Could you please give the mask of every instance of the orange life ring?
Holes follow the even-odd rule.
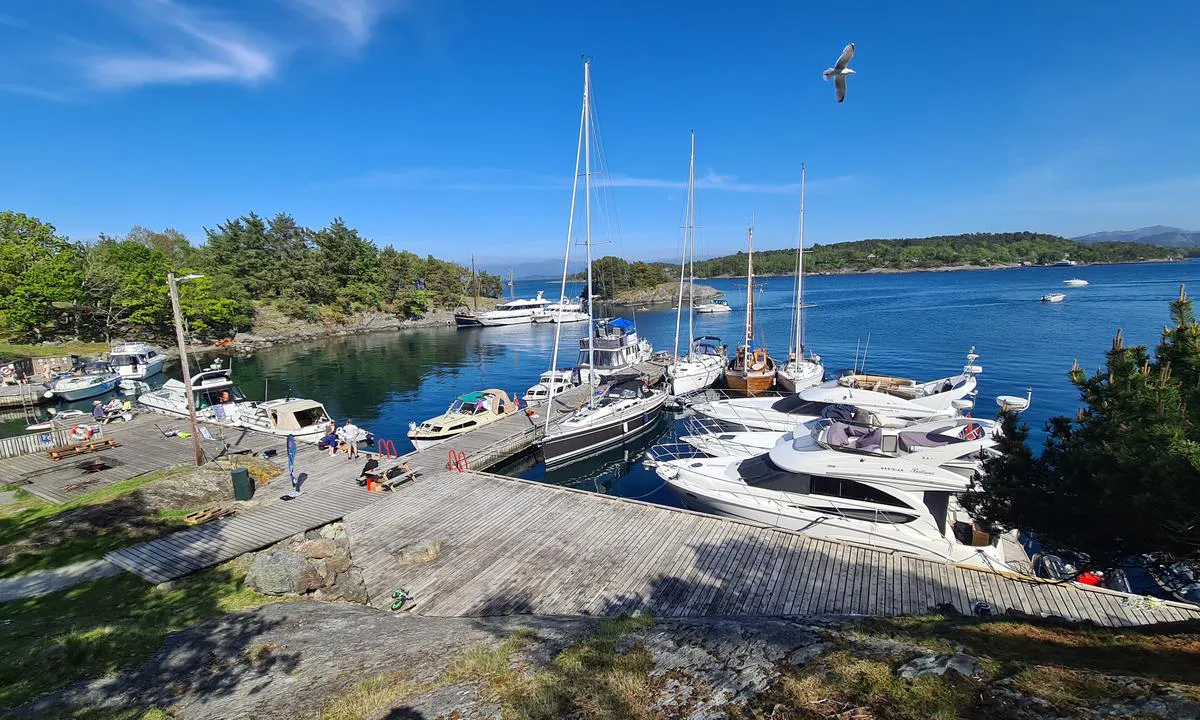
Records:
[[[91,438],[93,433],[92,428],[86,425],[79,424],[73,427],[68,431],[68,435],[73,439],[82,440],[86,440]]]
[[[749,367],[751,371],[763,371],[767,366],[767,354],[765,350],[754,350]]]

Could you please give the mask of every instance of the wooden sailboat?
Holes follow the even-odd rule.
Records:
[[[765,345],[755,347],[754,334],[753,227],[748,232],[748,259],[746,321],[744,342],[737,348],[734,358],[724,373],[726,385],[733,392],[751,396],[770,390],[775,384],[776,369],[774,360],[770,358]]]

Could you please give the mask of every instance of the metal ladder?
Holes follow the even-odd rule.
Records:
[[[35,388],[40,386],[23,383],[19,385],[22,408],[28,426],[40,422],[38,410],[39,401],[40,399]]]

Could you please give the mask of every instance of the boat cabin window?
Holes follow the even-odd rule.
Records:
[[[645,396],[644,385],[640,379],[634,379],[632,380],[627,380],[616,383],[610,387],[606,394],[607,398],[620,399],[635,399]]]
[[[940,533],[945,534],[950,493],[945,491],[925,491],[923,494],[923,502],[935,521]]]
[[[743,461],[738,468],[738,473],[748,485],[783,492],[817,495],[855,500],[904,508],[908,507],[904,502],[879,489],[852,480],[792,472],[780,467],[771,461],[768,453]]]
[[[293,412],[298,427],[305,428],[316,425],[325,419],[325,414],[321,407],[314,407],[303,410]]]
[[[454,432],[475,426],[476,422],[474,420],[470,420],[465,422],[456,424],[448,427],[443,432]]]
[[[831,405],[830,403],[802,400],[799,394],[794,394],[782,398],[771,405],[771,409],[775,411],[785,413],[821,416],[823,410]]]
[[[808,507],[792,506],[801,509],[870,522],[889,524],[901,524],[910,522],[916,519],[916,515],[908,514],[901,512],[860,508],[834,507]]]

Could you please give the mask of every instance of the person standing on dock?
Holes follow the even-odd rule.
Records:
[[[359,428],[353,424],[352,420],[347,418],[340,431],[342,441],[346,447],[347,459],[354,459],[358,457],[358,450],[357,445],[359,432]]]
[[[286,442],[286,449],[288,461],[288,470],[293,489],[290,497],[295,498],[301,495],[300,486],[294,467],[297,450],[297,443],[294,435],[288,435]]]

